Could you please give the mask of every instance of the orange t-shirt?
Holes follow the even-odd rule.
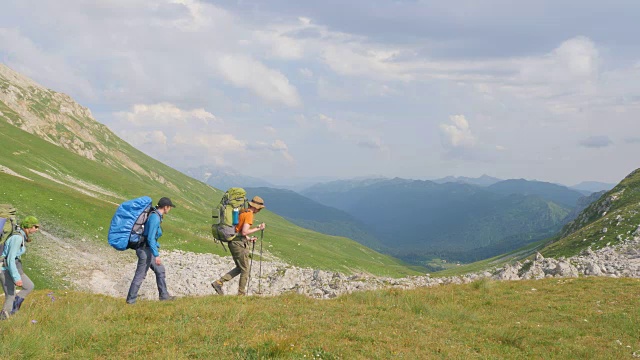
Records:
[[[237,225],[236,226],[236,233],[242,235],[241,232],[243,225],[246,224],[252,225],[253,221],[254,214],[252,211],[248,210],[239,214],[239,220]]]

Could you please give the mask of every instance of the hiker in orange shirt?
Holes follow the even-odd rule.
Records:
[[[236,266],[231,270],[219,279],[211,283],[217,294],[224,295],[222,287],[225,282],[229,281],[238,275],[240,275],[238,295],[246,295],[246,290],[250,267],[248,243],[256,241],[256,237],[248,236],[254,233],[265,229],[266,225],[263,223],[254,228],[251,228],[255,214],[265,207],[263,199],[256,195],[249,203],[249,208],[240,214],[238,223],[235,229],[237,234],[235,238],[229,242],[228,246]]]

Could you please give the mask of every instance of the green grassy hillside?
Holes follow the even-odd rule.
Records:
[[[597,201],[588,206],[578,217],[563,228],[559,235],[549,241],[549,244],[540,252],[545,256],[555,257],[576,255],[586,248],[598,249],[607,245],[616,244],[626,239],[631,238],[640,226],[640,169],[636,169],[611,190],[605,194]]]
[[[28,110],[11,108],[6,102],[0,101],[0,202],[13,204],[19,209],[19,215],[34,214],[43,222],[43,228],[59,236],[105,244],[110,221],[116,206],[124,200],[148,194],[156,201],[161,196],[169,196],[178,206],[167,218],[163,225],[165,233],[161,241],[163,248],[223,254],[222,246],[213,243],[210,233],[210,216],[212,206],[218,203],[222,193],[155,160],[134,148],[80,110],[64,115],[64,106],[74,106],[61,100],[56,102],[60,94],[32,87],[16,89],[5,79],[0,84],[0,91],[13,91],[25,98],[19,104],[29,104]],[[269,224],[265,234],[265,245],[272,254],[293,265],[346,272],[361,271],[382,275],[397,276],[417,273],[393,258],[380,254],[346,238],[328,236],[301,228],[268,211],[259,213],[257,220]],[[46,259],[30,262],[46,270]],[[39,134],[39,129],[48,129],[47,141]],[[95,142],[84,143],[82,139],[91,139]],[[83,144],[75,147],[68,144]],[[17,125],[31,131],[24,131]]]
[[[27,300],[17,315],[0,323],[0,354],[7,358],[70,359],[130,359],[134,358],[185,359],[510,359],[626,359],[640,353],[640,313],[637,308],[639,279],[581,278],[577,279],[547,279],[538,281],[498,282],[483,281],[457,286],[452,285],[404,291],[395,289],[356,293],[331,300],[316,300],[294,294],[268,298],[254,297],[215,297],[184,298],[171,302],[142,301],[134,306],[126,306],[116,299],[83,293],[37,291]]]

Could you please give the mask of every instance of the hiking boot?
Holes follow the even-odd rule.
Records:
[[[224,293],[222,287],[223,284],[222,283],[218,281],[215,281],[211,283],[211,285],[218,295],[224,295]]]
[[[10,315],[8,315],[10,314],[6,312],[8,311],[2,310],[0,313],[0,320],[4,320],[8,319]]]
[[[20,308],[24,300],[25,299],[19,296],[16,296],[14,300],[12,309],[10,313],[10,315],[14,315]]]
[[[161,298],[160,301],[171,301],[176,300],[177,297],[175,296],[169,296],[165,298]]]

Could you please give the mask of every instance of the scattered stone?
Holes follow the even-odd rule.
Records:
[[[640,279],[640,236],[635,236],[613,245],[609,244],[595,251],[590,247],[582,251],[579,255],[568,258],[546,258],[537,252],[534,259],[505,265],[499,268],[459,276],[434,278],[429,275],[396,278],[380,277],[362,273],[346,274],[337,272],[291,266],[279,260],[266,251],[262,263],[254,261],[249,286],[249,295],[273,296],[292,292],[320,299],[328,299],[354,292],[390,288],[407,289],[452,284],[465,284],[482,279],[509,280],[555,278],[573,278],[581,276],[631,277]],[[64,240],[42,231],[43,241],[34,242],[30,250],[42,256],[56,254],[55,258],[49,257],[54,268],[63,269],[62,276],[75,289],[125,298],[135,269],[137,259],[133,251],[118,252],[105,245],[88,244],[81,240]],[[166,267],[167,283],[170,293],[179,296],[201,296],[214,294],[210,283],[234,267],[231,257],[211,254],[199,254],[175,250],[169,252],[161,251],[161,258]],[[158,299],[154,273],[150,270],[140,292],[140,299]],[[224,285],[225,293],[232,295],[237,293],[238,281],[237,277]]]

